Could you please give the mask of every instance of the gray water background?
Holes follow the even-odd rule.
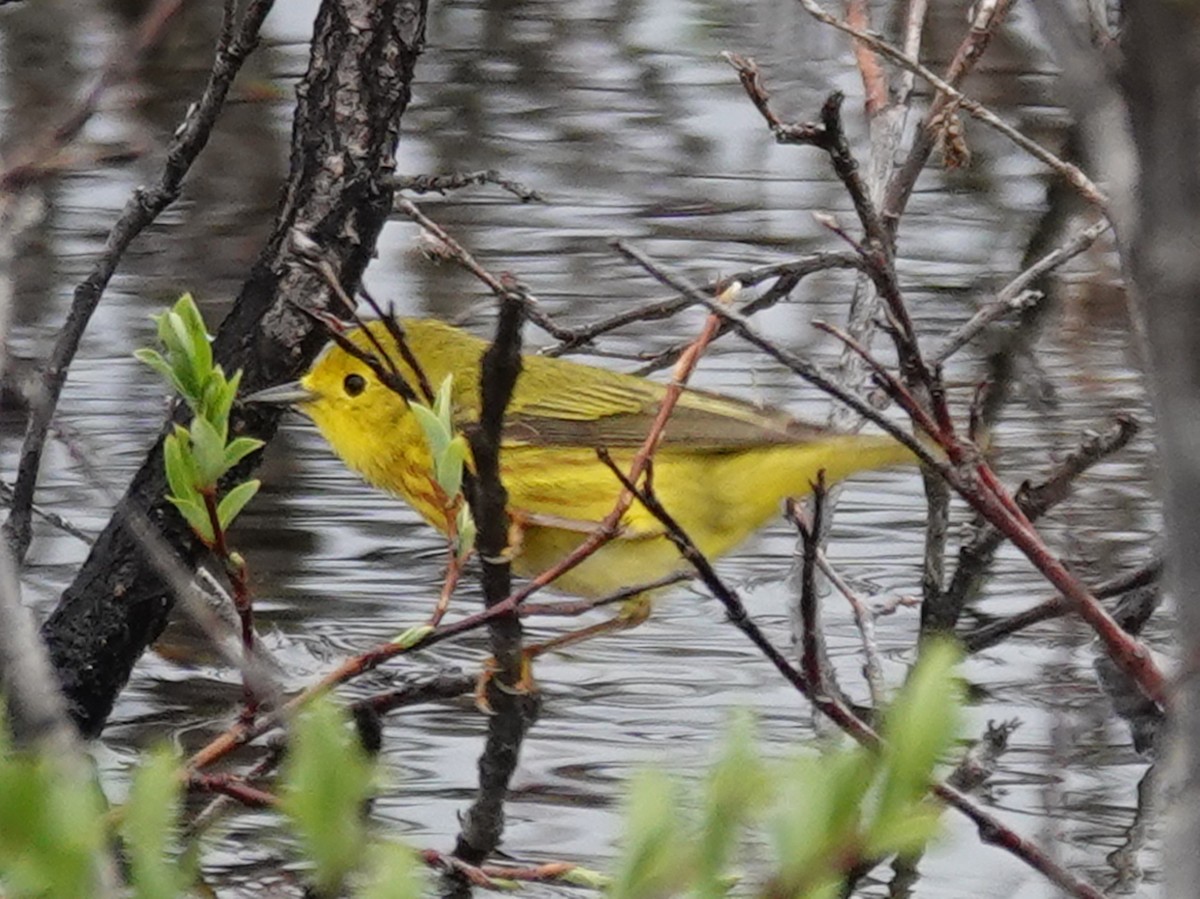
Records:
[[[847,199],[817,151],[774,145],[720,51],[755,56],[784,118],[811,118],[831,88],[847,92],[846,119],[864,156],[861,86],[844,38],[810,21],[793,2],[435,2],[398,156],[402,173],[494,168],[539,190],[548,202],[529,206],[488,188],[419,202],[491,269],[516,273],[564,324],[583,323],[665,295],[607,245],[618,236],[698,279],[839,246],[812,216],[833,211],[850,223]],[[94,534],[157,434],[167,402],[162,386],[130,353],[154,339],[149,315],[190,289],[216,324],[264,239],[285,171],[293,85],[304,70],[315,2],[280,3],[183,197],[128,253],[88,332],[59,407],[60,437],[48,450],[37,501]],[[765,752],[784,755],[813,737],[809,710],[700,592],[682,590],[659,605],[647,626],[539,662],[545,711],[526,744],[510,804],[504,849],[521,859],[568,859],[603,868],[615,852],[623,781],[647,763],[699,778],[731,711],[748,707],[758,713]],[[310,427],[295,419],[270,449],[264,490],[234,533],[252,568],[260,626],[295,686],[423,619],[441,581],[442,547],[436,535],[401,504],[366,487],[336,461]],[[978,734],[988,719],[1022,719],[988,801],[1006,821],[1103,886],[1116,877],[1105,855],[1121,846],[1135,820],[1136,787],[1147,768],[1094,682],[1092,638],[1076,622],[1046,624],[966,663],[965,673],[983,698],[967,711],[967,734]],[[85,148],[134,146],[145,153],[131,163],[97,164],[87,156],[45,186],[45,214],[17,266],[17,317],[7,347],[18,373],[45,357],[80,281],[133,186],[154,180],[166,140],[206,76],[216,9],[193,6],[131,84],[111,93],[85,133]],[[901,228],[899,274],[922,336],[931,347],[1013,274],[1046,202],[1046,171],[996,134],[968,122],[969,170],[924,173]],[[1058,402],[1048,405],[1037,388],[1018,395],[994,438],[999,467],[1012,484],[1038,474],[1116,411],[1148,418],[1146,393],[1112,259],[1097,250],[1064,272],[1029,384],[1052,384]],[[133,16],[118,5],[46,0],[0,10],[0,112],[6,148],[37,131],[124,38]],[[384,830],[420,846],[449,849],[473,790],[485,721],[466,700],[405,711],[389,719],[384,757],[387,786],[375,809]],[[227,725],[240,694],[235,676],[202,658],[172,659],[149,653],[139,665],[96,751],[116,793],[139,750],[168,738],[194,747]],[[1051,545],[1098,579],[1145,560],[1160,529],[1149,438],[1082,478],[1073,498],[1044,523]],[[918,594],[924,504],[917,476],[900,471],[856,478],[842,499],[830,555],[861,592],[882,597]],[[424,258],[415,226],[399,220],[386,227],[366,284],[405,313],[455,319],[486,335],[492,306],[482,286],[461,271]],[[1055,146],[1068,119],[1055,102],[1055,73],[1021,7],[967,87],[1011,122]],[[1056,895],[1040,877],[978,839],[964,820],[947,814],[947,833],[922,864],[919,897]],[[780,523],[719,566],[774,638],[785,645],[793,537]],[[824,419],[829,401],[730,338],[707,353],[696,382]],[[207,875],[222,896],[272,895],[283,848],[261,837],[261,815],[235,817],[208,854]],[[852,280],[842,273],[807,278],[792,300],[761,317],[761,326],[781,342],[829,363],[837,350],[810,322],[843,320]],[[79,541],[40,525],[24,576],[27,602],[45,616],[87,552]],[[1045,582],[1007,547],[982,598],[987,614],[1010,614],[1050,594]],[[383,686],[387,674],[479,665],[481,638],[442,644],[344,692],[352,698]],[[843,682],[861,697],[859,637],[839,596],[827,598],[829,645]],[[911,658],[918,612],[903,608],[876,627],[889,683],[898,684]],[[647,351],[695,334],[702,317],[697,313],[626,330],[602,344],[607,351]],[[937,3],[925,45],[934,60],[946,60],[965,27],[965,7]],[[978,347],[959,355],[947,372],[959,410],[982,371]],[[1153,838],[1128,888],[1154,896],[1159,854]],[[21,419],[9,412],[0,435],[4,472],[14,471]],[[1156,620],[1147,636],[1157,650],[1169,650],[1168,620]],[[468,583],[455,608],[474,609],[479,592]]]

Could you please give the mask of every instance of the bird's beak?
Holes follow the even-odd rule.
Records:
[[[242,402],[267,404],[285,406],[296,406],[314,401],[317,397],[316,393],[303,385],[300,381],[294,381],[257,391],[242,398]]]

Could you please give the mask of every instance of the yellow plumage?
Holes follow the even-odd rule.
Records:
[[[601,445],[626,469],[649,429],[664,393],[662,384],[554,357],[526,356],[507,414],[500,466],[517,532],[512,561],[517,574],[534,576],[563,558],[611,511],[622,488],[612,473],[596,456]],[[860,471],[912,461],[912,453],[889,437],[840,434],[800,422],[783,412],[690,388],[681,395],[654,459],[654,487],[658,497],[706,555],[714,557],[732,550],[776,515],[784,497],[807,495],[820,469],[830,483]],[[313,420],[340,458],[371,483],[403,498],[430,523],[445,530],[444,503],[432,478],[430,456],[422,428],[402,398],[379,382],[368,366],[334,345],[320,356],[289,398]],[[554,583],[559,590],[594,598],[687,568],[653,516],[637,503],[623,517],[621,535]],[[434,389],[450,374],[455,425],[466,429],[479,419],[479,367],[486,342],[433,319],[402,319],[408,345]],[[367,325],[411,384],[417,383],[380,321]],[[374,349],[366,334],[361,329],[347,335],[359,347]]]

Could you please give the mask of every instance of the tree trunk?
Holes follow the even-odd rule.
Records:
[[[1124,38],[1126,58],[1123,80],[1140,170],[1136,222],[1128,239],[1132,275],[1145,312],[1164,476],[1168,586],[1179,606],[1179,653],[1186,676],[1175,694],[1173,748],[1167,753],[1178,765],[1170,810],[1164,868],[1171,897],[1195,896],[1200,876],[1200,694],[1195,660],[1200,657],[1200,19],[1194,5],[1160,0],[1142,0],[1129,6]]]
[[[329,292],[320,277],[298,262],[290,240],[294,230],[314,239],[351,296],[374,252],[378,235],[392,208],[392,192],[380,185],[381,176],[392,173],[401,117],[410,99],[413,70],[424,41],[427,0],[323,0],[316,20],[309,69],[298,87],[289,176],[271,235],[215,339],[215,355],[227,371],[244,370],[243,389],[250,390],[298,377],[322,345],[325,338],[291,304],[320,307],[329,303]],[[66,590],[42,631],[74,718],[85,735],[99,734],[140,653],[162,632],[174,600],[147,553],[125,524],[132,510],[142,510],[190,570],[205,551],[163,496],[166,490],[160,441],[148,456],[71,586]],[[248,409],[230,430],[267,439],[276,431],[278,415]]]

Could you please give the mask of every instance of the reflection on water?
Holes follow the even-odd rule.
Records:
[[[849,123],[859,133],[859,84],[841,38],[805,20],[796,4],[613,0],[509,3],[435,2],[413,106],[405,117],[399,169],[410,173],[495,168],[537,189],[548,202],[528,207],[485,189],[421,202],[492,270],[515,272],[564,323],[587,321],[659,295],[652,284],[617,258],[607,242],[618,236],[699,278],[834,246],[812,212],[848,213],[848,203],[818,152],[773,145],[719,52],[727,49],[758,58],[782,114],[809,117],[831,88],[846,90]],[[505,847],[522,858],[567,858],[603,867],[618,831],[619,783],[639,764],[664,764],[686,776],[700,772],[731,709],[757,709],[765,739],[779,752],[812,736],[807,709],[701,594],[681,589],[641,629],[548,658],[537,667],[546,702],[516,777]],[[70,439],[49,450],[38,501],[94,533],[162,422],[162,389],[129,353],[152,338],[148,315],[185,288],[196,293],[214,321],[246,272],[271,215],[284,169],[292,85],[305,66],[311,2],[283,4],[181,202],[134,246],[96,317],[62,400],[61,417]],[[253,569],[266,639],[296,684],[423,618],[440,581],[441,543],[408,509],[358,483],[299,421],[272,448],[266,488],[236,533]],[[1115,877],[1103,858],[1126,841],[1144,768],[1094,681],[1090,635],[1071,621],[1048,624],[968,662],[967,673],[987,699],[972,712],[972,733],[990,718],[1023,720],[991,796],[1006,820],[1103,884]],[[215,8],[204,4],[87,129],[88,146],[127,145],[149,151],[131,165],[84,164],[45,185],[46,213],[18,270],[18,321],[10,342],[18,366],[40,359],[60,325],[70,294],[132,187],[153,177],[169,132],[204,77]],[[967,123],[975,164],[966,172],[924,174],[900,233],[900,273],[921,332],[934,345],[1017,267],[1044,204],[1047,183],[1039,168],[994,134]],[[1058,404],[1048,408],[1019,393],[994,438],[1001,470],[1014,480],[1041,472],[1112,412],[1148,413],[1122,307],[1098,254],[1069,273],[1026,383],[1053,385]],[[420,845],[448,848],[474,784],[484,722],[467,701],[417,708],[391,720],[384,757],[394,786],[375,808],[390,827]],[[10,146],[43,111],[80,83],[129,23],[117,13],[56,2],[53,18],[17,4],[0,17],[4,138]],[[1051,544],[1097,580],[1143,561],[1158,527],[1147,438],[1081,480],[1076,496],[1044,524]],[[831,552],[859,589],[877,595],[918,594],[923,499],[915,476],[882,473],[857,480],[845,494]],[[192,746],[226,723],[240,690],[228,671],[149,656],[139,666],[106,731],[104,765],[119,771],[140,748],[185,726],[182,741]],[[386,228],[367,284],[405,313],[430,314],[487,329],[491,309],[484,288],[460,271],[422,258],[413,225],[398,220]],[[1010,120],[1054,144],[1065,117],[1052,103],[1052,77],[1019,18],[969,86]],[[967,824],[952,819],[947,837],[922,864],[917,896],[1049,896],[1053,890],[1001,852],[983,847]],[[794,542],[780,525],[721,566],[777,641],[788,640],[786,574]],[[799,414],[823,419],[828,402],[731,341],[715,346],[698,371],[699,384],[785,404]],[[835,350],[811,330],[812,320],[843,318],[851,280],[833,272],[805,281],[793,300],[766,313],[762,324],[779,340],[828,360]],[[39,612],[47,611],[85,554],[77,540],[40,528],[25,581]],[[1004,549],[980,608],[991,616],[1015,612],[1050,592],[1012,550]],[[216,884],[253,883],[269,860],[238,840],[259,827],[251,818],[220,837]],[[862,695],[858,637],[846,608],[830,597],[829,646],[846,686]],[[914,639],[916,611],[903,608],[877,625],[889,682],[899,683]],[[697,314],[630,329],[604,345],[618,351],[654,349],[696,332]],[[477,664],[484,651],[477,638],[442,645],[388,669],[408,673]],[[947,372],[959,401],[982,375],[978,353],[964,353]],[[933,48],[945,57],[962,29],[956,18],[929,28]],[[93,483],[71,454],[80,447],[101,463],[108,484]],[[4,470],[15,469],[16,431],[5,431]],[[1153,881],[1158,861],[1154,847],[1139,858]],[[1163,622],[1152,622],[1148,640],[1166,647]],[[471,608],[479,594],[468,584],[457,608]]]

